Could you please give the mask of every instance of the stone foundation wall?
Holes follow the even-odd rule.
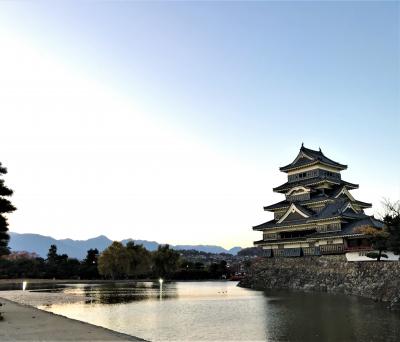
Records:
[[[400,262],[378,262],[374,261],[360,262],[347,262],[344,255],[295,258],[266,258],[255,261],[247,275],[239,284],[239,286],[261,290],[270,289],[290,289],[310,291],[321,291],[361,296],[377,301],[390,302],[391,309],[400,309]]]

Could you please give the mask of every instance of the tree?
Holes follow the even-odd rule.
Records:
[[[87,255],[85,259],[84,258],[84,263],[88,265],[94,265],[97,267],[99,252],[97,248],[95,249],[90,249],[87,251]]]
[[[47,262],[50,264],[55,265],[57,262],[58,257],[57,250],[57,246],[53,244],[53,245],[50,246],[47,256]]]
[[[388,231],[389,235],[389,249],[396,254],[400,254],[400,201],[395,202],[391,202],[387,200],[384,203],[385,210],[385,214],[383,219]]]
[[[120,242],[114,241],[110,246],[101,253],[98,259],[98,270],[100,274],[113,279],[119,278],[127,276],[129,269],[129,255],[126,248]]]
[[[8,224],[7,219],[3,214],[8,214],[16,210],[16,209],[6,197],[12,196],[13,191],[4,185],[4,180],[0,178],[0,256],[9,254],[8,241],[9,243]],[[5,174],[7,174],[7,169],[0,164],[0,177]]]
[[[47,265],[43,259],[39,257],[34,257],[28,253],[24,253],[13,257],[15,258],[0,258],[0,278],[44,278],[48,277]]]
[[[129,266],[128,275],[136,277],[142,275],[146,275],[150,272],[151,262],[151,253],[141,245],[135,245],[134,241],[129,241],[126,246],[128,254],[129,260]]]
[[[169,278],[173,273],[177,271],[179,264],[180,254],[177,252],[169,248],[168,243],[167,245],[159,246],[157,251],[153,252],[153,270],[156,276],[159,276]]]
[[[363,226],[355,229],[356,234],[357,233],[363,234],[367,236],[371,243],[373,248],[379,252],[375,253],[377,252],[368,253],[367,256],[374,259],[377,259],[379,262],[383,256],[387,258],[387,255],[383,255],[382,252],[388,250],[389,242],[389,235],[388,230],[384,228],[380,229],[369,226]]]
[[[90,249],[87,251],[87,255],[86,257],[82,262],[80,266],[80,277],[84,279],[94,279],[98,278],[99,275],[98,270],[98,261],[99,253],[98,249]]]
[[[69,258],[68,255],[64,254],[59,256],[59,259],[57,267],[57,276],[62,279],[68,279],[75,278],[79,277],[80,263],[77,259],[73,258]]]

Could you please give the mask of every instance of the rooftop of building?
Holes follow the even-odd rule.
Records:
[[[299,237],[288,237],[279,239],[274,241],[274,240],[267,241],[263,240],[256,241],[255,243],[275,243],[281,241],[304,241],[308,239],[332,238],[339,237],[344,237],[359,236],[364,235],[356,230],[358,228],[367,226],[371,226],[380,229],[384,227],[383,222],[377,219],[372,216],[367,216],[362,219],[349,222],[344,224],[341,230],[334,231],[328,232],[317,232],[303,236]]]
[[[299,203],[292,203],[290,204],[296,206],[296,209],[305,214],[306,217],[298,219],[284,220],[280,219],[276,220],[274,219],[253,227],[253,230],[262,230],[276,228],[281,228],[291,226],[302,225],[322,221],[327,221],[337,219],[346,220],[361,220],[367,218],[368,216],[362,212],[355,212],[351,207],[352,202],[349,198],[341,198],[332,199],[319,213],[311,213],[311,211],[305,208]]]
[[[335,199],[330,196],[326,194],[317,194],[308,199],[309,200],[304,200],[290,201],[284,200],[268,206],[265,206],[264,209],[266,211],[272,211],[281,210],[289,207],[293,203],[297,203],[301,205],[309,205],[314,203],[323,202],[329,202],[334,200]],[[364,202],[362,201],[356,200],[351,203],[354,203],[362,208],[369,208],[373,205],[370,203]]]
[[[285,192],[295,187],[300,186],[308,187],[317,185],[324,182],[329,183],[333,185],[336,185],[345,186],[350,189],[357,189],[360,185],[344,181],[340,179],[333,179],[329,177],[325,176],[319,176],[317,177],[301,180],[294,182],[287,182],[277,187],[273,188],[274,193],[275,192]]]
[[[303,143],[298,154],[294,161],[286,166],[280,167],[280,171],[287,172],[296,169],[302,168],[316,164],[323,164],[334,168],[339,170],[343,170],[347,168],[347,165],[342,164],[332,160],[324,155],[321,149],[317,150],[313,150],[305,147]]]

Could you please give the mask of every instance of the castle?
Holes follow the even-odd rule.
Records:
[[[343,165],[328,158],[320,151],[309,149],[302,144],[299,153],[292,163],[280,168],[280,171],[287,173],[288,181],[272,190],[285,195],[285,200],[265,207],[263,209],[274,213],[274,219],[253,227],[254,230],[263,232],[263,240],[255,241],[254,245],[263,248],[267,256],[274,257],[293,257],[367,251],[373,250],[367,237],[357,231],[358,227],[368,226],[376,228],[382,228],[384,223],[364,213],[364,209],[370,208],[371,204],[356,200],[349,191],[358,188],[358,185],[342,180],[340,172],[347,169],[347,165]]]

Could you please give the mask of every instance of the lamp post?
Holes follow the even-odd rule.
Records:
[[[161,278],[159,279],[160,289],[160,300],[162,300],[162,289],[163,281],[165,281]]]

